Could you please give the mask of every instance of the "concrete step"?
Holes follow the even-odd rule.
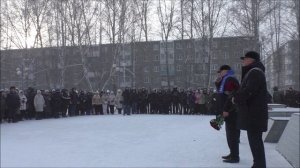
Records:
[[[300,159],[299,152],[300,148],[299,147],[299,129],[300,114],[298,113],[296,114],[292,114],[292,116],[287,125],[279,141],[277,146],[277,150],[290,162],[293,166],[298,168],[300,166],[299,163],[299,157]]]

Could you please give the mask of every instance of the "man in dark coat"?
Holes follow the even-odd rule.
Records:
[[[13,123],[17,122],[16,114],[18,109],[19,107],[20,109],[20,98],[16,91],[16,89],[13,85],[11,88],[10,86],[10,91],[7,95],[6,99],[6,103],[8,111],[8,122],[15,122]]]
[[[59,118],[59,114],[61,111],[61,104],[62,100],[61,93],[59,89],[55,90],[52,90],[51,100],[50,102],[52,113],[54,118]]]
[[[70,99],[69,112],[69,116],[73,116],[78,115],[78,106],[77,106],[79,103],[79,98],[77,93],[76,88],[72,88],[70,94]]]
[[[259,53],[252,51],[246,53],[244,57],[241,57],[242,61],[242,77],[241,86],[234,98],[235,103],[238,105],[238,127],[243,130],[247,130],[248,139],[252,154],[254,162],[252,168],[266,168],[266,163],[265,157],[264,144],[262,138],[263,132],[267,131],[268,119],[268,108],[267,104],[268,98],[268,93],[266,83],[266,78],[264,73],[265,69],[264,65],[261,63]]]
[[[231,163],[238,163],[240,159],[239,158],[239,143],[240,131],[237,127],[237,113],[236,109],[231,100],[233,96],[239,88],[239,83],[235,76],[233,71],[230,66],[226,65],[222,65],[219,70],[218,73],[219,73],[219,77],[215,83],[216,84],[217,94],[217,100],[219,105],[220,103],[220,109],[218,109],[220,115],[221,114],[225,119],[225,125],[226,135],[228,146],[230,150],[230,154],[226,156],[222,156],[224,162]]]
[[[179,96],[180,94],[176,86],[174,89],[173,87],[173,92],[172,90],[170,97],[171,95],[171,100],[173,108],[172,109],[172,113],[174,114],[178,114],[179,112],[179,108],[180,98]]]
[[[70,99],[69,94],[67,89],[62,89],[61,96],[61,101],[62,99],[61,106],[62,117],[66,117],[67,115],[67,111],[69,107],[70,101]]]
[[[122,115],[130,115],[130,110],[131,98],[131,94],[129,88],[126,87],[123,93],[122,92],[123,100],[124,110],[124,114]]]
[[[34,102],[35,92],[33,88],[29,87],[27,90],[27,95],[26,93],[27,100],[28,114],[28,118],[25,119],[31,119],[35,117],[35,113]]]

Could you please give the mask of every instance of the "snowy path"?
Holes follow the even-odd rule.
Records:
[[[252,158],[247,139],[246,132],[242,131],[241,135],[240,152],[240,163],[236,164],[223,163],[221,157],[223,155],[228,154],[228,150],[224,130],[216,131],[209,126],[209,122],[214,116],[190,116],[168,115],[141,115],[123,116],[119,115],[109,116],[88,116],[57,119],[50,119],[38,121],[25,121],[14,124],[1,124],[1,167],[236,167],[240,168],[245,167],[251,167],[252,163]],[[275,150],[276,144],[265,143],[267,162],[267,167],[277,167],[284,168],[291,167],[289,163]]]

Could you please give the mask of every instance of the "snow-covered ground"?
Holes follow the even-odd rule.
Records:
[[[217,131],[210,127],[209,122],[214,116],[191,116],[169,115],[133,115],[129,116],[115,115],[106,115],[104,116],[87,116],[58,119],[51,119],[36,121],[25,121],[12,124],[5,123],[1,125],[1,167],[237,167],[239,168],[252,166],[252,157],[247,139],[246,132],[242,131],[241,135],[240,152],[240,163],[236,164],[223,163],[220,156],[228,154],[228,149],[226,141],[224,127],[221,131]],[[293,167],[275,150],[277,144],[265,143],[267,166],[270,167],[284,168]]]

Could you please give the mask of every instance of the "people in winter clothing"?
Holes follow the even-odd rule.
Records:
[[[51,108],[53,115],[54,118],[59,118],[59,114],[61,111],[61,104],[62,100],[60,91],[58,90],[52,90],[52,94],[50,104],[51,104]]]
[[[7,109],[6,102],[6,94],[4,90],[0,90],[0,123],[7,117],[6,114]]]
[[[238,127],[243,130],[246,130],[247,132],[249,143],[253,157],[254,162],[253,165],[254,168],[266,168],[266,161],[265,157],[264,146],[262,138],[262,133],[267,131],[268,119],[268,108],[267,104],[268,98],[268,94],[266,82],[266,78],[264,73],[265,69],[264,65],[261,63],[259,53],[251,51],[246,53],[244,57],[241,57],[243,63],[242,72],[242,77],[241,86],[234,98],[235,101],[238,106]]]
[[[28,117],[27,112],[27,98],[22,90],[19,92],[20,102],[20,116],[19,120],[23,120],[23,119]]]
[[[35,113],[34,102],[35,92],[33,88],[29,87],[27,90],[27,95],[26,93],[27,101],[27,107],[28,115],[28,119],[33,119],[35,117]]]
[[[67,89],[63,89],[61,93],[61,101],[62,99],[61,107],[62,117],[66,117],[67,116],[67,112],[69,107],[70,102],[70,98],[68,92],[68,90]]]
[[[17,92],[16,93],[16,89],[13,85],[10,89],[10,91],[8,95],[7,93],[6,102],[8,113],[8,122],[17,122],[16,114],[20,107],[20,98]]]
[[[97,91],[93,97],[92,100],[92,104],[95,110],[95,113],[96,115],[103,114],[102,104],[102,100],[100,95],[98,91]]]
[[[116,96],[115,98],[115,95],[113,91],[111,91],[108,97],[108,102],[109,110],[110,114],[114,114],[115,100]]]
[[[121,115],[123,106],[123,101],[122,90],[120,89],[118,89],[115,99],[115,105],[117,109],[119,115],[120,113]],[[126,114],[129,115],[131,114]]]
[[[45,101],[43,95],[42,95],[40,90],[37,90],[37,93],[35,97],[34,98],[34,105],[36,113],[36,120],[42,119],[44,114],[43,113],[45,105]]]
[[[221,115],[225,118],[225,126],[227,142],[230,151],[229,155],[224,156],[222,157],[224,162],[231,163],[238,163],[240,159],[239,156],[239,143],[240,131],[237,127],[237,111],[235,106],[232,102],[232,98],[239,88],[239,83],[234,74],[233,70],[231,70],[231,67],[227,65],[223,65],[218,72],[219,74],[219,79],[215,82],[217,91],[217,100],[219,105],[220,105],[218,110]]]
[[[79,108],[78,110],[79,99],[77,91],[75,88],[72,88],[70,94],[70,99],[69,112],[69,116],[73,116],[78,115]]]

